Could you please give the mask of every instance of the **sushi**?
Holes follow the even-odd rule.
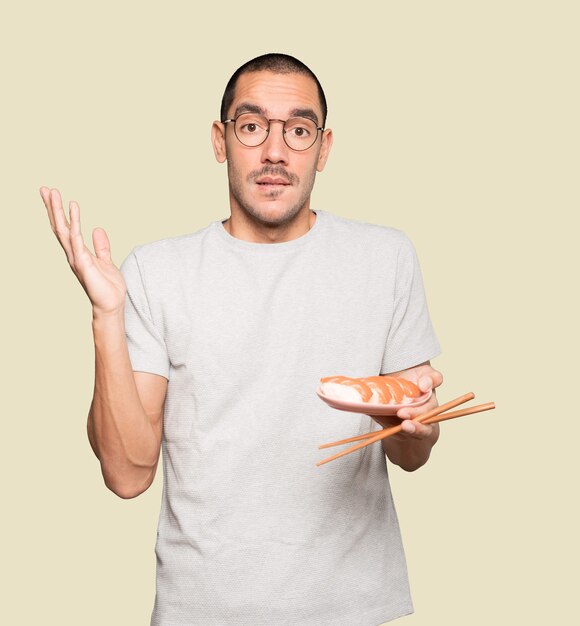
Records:
[[[406,404],[411,403],[424,394],[417,385],[410,381],[399,377],[384,375],[386,376],[373,376],[356,378],[344,376],[332,376],[321,378],[320,391],[326,396],[340,401],[353,402],[363,402],[371,404]]]

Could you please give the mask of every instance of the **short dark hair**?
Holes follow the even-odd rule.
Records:
[[[322,127],[325,126],[327,114],[327,104],[325,95],[321,85],[317,77],[304,63],[292,56],[281,53],[268,53],[250,60],[237,69],[231,77],[226,86],[222,99],[220,113],[220,120],[224,121],[233,100],[238,79],[244,74],[261,71],[269,71],[281,74],[290,74],[294,73],[306,75],[313,79],[316,84],[322,112]]]

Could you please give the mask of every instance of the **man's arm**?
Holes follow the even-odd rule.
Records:
[[[132,371],[124,329],[124,317],[121,313],[111,316],[93,316],[93,328],[95,347],[95,383],[93,399],[87,421],[87,429],[90,443],[101,464],[101,469],[105,483],[114,493],[123,498],[132,498],[142,493],[152,484],[156,471],[160,454],[164,403],[167,387],[167,379],[159,375]]]
[[[68,263],[90,300],[93,308],[93,329],[95,345],[95,389],[87,424],[89,441],[100,462],[106,485],[120,497],[129,498],[138,495],[148,488],[154,477],[160,452],[163,406],[168,380],[155,374],[133,373],[125,333],[124,318],[127,287],[122,274],[112,261],[109,239],[104,229],[94,229],[92,236],[95,254],[91,253],[83,241],[80,224],[80,208],[76,202],[69,202],[69,224],[63,209],[61,196],[58,190],[41,187],[40,192],[46,208],[51,227],[65,253]]]
[[[417,384],[424,393],[433,388],[433,393],[428,402],[420,407],[400,409],[397,413],[397,418],[402,418],[402,432],[382,440],[383,449],[390,461],[407,471],[414,471],[426,463],[429,458],[432,449],[439,437],[439,424],[424,425],[410,420],[438,406],[435,389],[442,384],[443,379],[441,373],[432,368],[428,361],[417,366],[401,371],[391,373],[388,375],[400,376]],[[400,423],[400,419],[372,416],[375,420],[384,427],[388,427]]]

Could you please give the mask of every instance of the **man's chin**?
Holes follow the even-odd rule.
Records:
[[[291,191],[292,187],[287,185],[256,185],[256,189],[260,197],[261,197],[267,200],[275,200],[286,194],[287,194]]]
[[[250,217],[255,219],[263,225],[272,226],[281,226],[289,223],[300,213],[301,207],[289,207],[286,203],[272,202],[264,206],[257,207],[254,209],[246,211]]]

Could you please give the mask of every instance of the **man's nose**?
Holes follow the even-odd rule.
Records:
[[[262,145],[262,162],[281,163],[288,164],[289,149],[284,140],[283,134],[284,130],[284,122],[280,120],[271,120],[269,133],[266,139]]]

